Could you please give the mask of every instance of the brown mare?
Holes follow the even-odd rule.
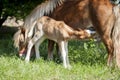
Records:
[[[95,26],[94,27],[100,36],[106,47],[108,52],[108,58],[107,65],[111,66],[112,64],[113,55],[115,54],[116,58],[116,62],[118,67],[120,67],[120,52],[119,48],[120,44],[119,42],[120,36],[119,37],[120,31],[119,26],[118,24],[120,20],[119,20],[119,7],[112,4],[111,4],[109,0],[78,0],[74,1],[70,1],[63,3],[60,7],[56,8],[56,10],[52,13],[51,17],[57,20],[61,20],[66,21],[64,22],[73,28],[76,29],[82,28],[83,29],[87,28],[91,26]],[[50,47],[54,45],[54,42],[51,41],[49,44],[49,55],[53,49],[54,48]],[[118,18],[118,19],[116,19],[116,15]],[[116,13],[118,14],[115,14]]]
[[[65,21],[66,24],[70,26],[74,29],[79,30],[79,28],[84,29],[85,29],[91,26],[95,26],[94,27],[100,36],[105,45],[108,52],[108,58],[107,65],[109,65],[110,67],[113,57],[114,53],[116,57],[116,62],[118,67],[120,67],[120,48],[119,50],[120,44],[120,38],[119,33],[120,35],[120,29],[119,25],[120,19],[119,21],[120,15],[119,6],[115,5],[110,2],[110,0],[61,0],[49,0],[49,1],[45,3],[40,5],[33,10],[30,15],[26,18],[25,23],[23,27],[25,31],[25,39],[26,38],[33,36],[31,35],[27,36],[30,32],[28,31],[32,28],[30,27],[35,25],[30,25],[35,23],[33,22],[38,19],[40,17],[48,13],[50,17],[51,17],[57,20],[61,20]],[[48,8],[49,7],[45,7],[55,1],[59,1],[57,3],[61,2],[60,4],[54,7],[52,6]],[[49,45],[49,53],[47,54],[51,54],[52,47],[50,46],[53,46],[53,42],[50,42]],[[54,12],[53,10],[55,8]],[[24,31],[22,32],[23,34],[24,32]]]

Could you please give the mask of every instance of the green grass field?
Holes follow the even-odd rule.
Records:
[[[54,60],[52,61],[47,61],[47,41],[44,42],[40,48],[41,55],[41,59],[39,60],[37,60],[33,58],[32,59],[30,62],[31,63],[25,63],[25,61],[20,59],[21,58],[17,57],[17,52],[13,45],[12,37],[11,36],[7,36],[5,35],[4,39],[2,36],[0,39],[0,80],[120,80],[120,71],[118,68],[112,67],[111,68],[106,66],[107,57],[107,53],[105,48],[103,44],[101,43],[97,43],[97,44],[92,41],[88,42],[82,41],[70,41],[69,44],[69,57],[72,68],[70,70],[63,67],[61,62],[56,54],[54,54]]]

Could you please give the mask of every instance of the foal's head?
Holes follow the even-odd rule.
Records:
[[[14,35],[14,39],[13,37],[14,42],[14,46],[18,49],[19,55],[21,57],[25,56],[25,54],[27,50],[26,51],[27,47],[26,44],[27,46],[27,44],[25,40],[25,29],[24,28],[20,28]]]

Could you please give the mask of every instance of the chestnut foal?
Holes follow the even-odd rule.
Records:
[[[25,60],[25,61],[29,62],[30,58],[30,55],[32,47],[35,45],[36,57],[39,58],[40,58],[39,50],[39,46],[45,39],[49,39],[54,41],[58,44],[59,48],[59,49],[61,53],[62,58],[64,67],[67,68],[70,66],[69,63],[68,54],[68,50],[67,46],[68,40],[73,39],[81,39],[90,38],[91,36],[91,34],[89,30],[78,30],[80,31],[74,30],[63,22],[64,21],[57,21],[49,17],[45,16],[44,16],[40,18],[36,21],[35,27],[34,25],[35,32],[31,32],[33,33],[33,37],[28,41],[27,48],[27,54]],[[33,29],[32,31],[34,31]],[[93,33],[94,35],[94,32]]]

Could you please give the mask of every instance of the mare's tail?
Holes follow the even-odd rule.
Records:
[[[120,9],[119,5],[117,6],[115,6],[114,9],[114,13],[116,18],[113,29],[112,36],[113,43],[114,49],[114,54],[116,58],[116,63],[119,68],[120,66]]]

